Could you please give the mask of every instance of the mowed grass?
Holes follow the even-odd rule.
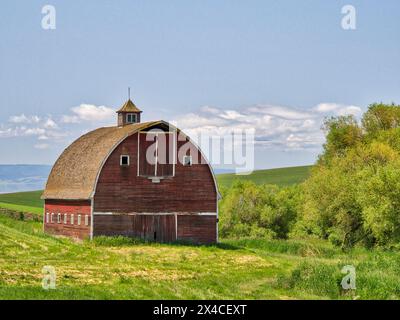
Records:
[[[355,299],[400,299],[400,254],[396,252],[370,251],[360,248],[344,253],[327,242],[312,239],[306,240],[273,241],[260,239],[226,240],[215,246],[193,246],[174,244],[141,243],[124,238],[99,238],[92,242],[75,242],[69,239],[55,237],[44,234],[40,223],[13,220],[0,215],[0,299]],[[354,265],[357,273],[356,290],[346,291],[341,289],[340,282],[343,276],[341,269],[346,265]],[[42,283],[44,266],[53,266],[56,272],[56,290],[43,290]]]
[[[24,192],[4,194],[0,194],[0,207],[9,209],[17,211],[34,213],[41,214],[43,211],[43,202],[40,198],[43,192],[44,191],[35,191],[31,192]]]
[[[280,186],[287,186],[300,183],[307,179],[310,173],[311,166],[301,166],[297,167],[293,167],[262,170],[258,170],[248,175],[224,174],[217,175],[218,184],[225,187],[229,187],[236,180],[247,180],[252,181],[257,184],[272,184]]]

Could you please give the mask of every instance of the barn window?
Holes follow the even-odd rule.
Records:
[[[65,212],[64,217],[64,224],[67,224],[67,215]]]
[[[61,223],[61,215],[59,212],[57,215],[57,223]]]
[[[187,155],[183,157],[183,165],[186,166],[192,166],[192,156],[189,156]]]
[[[81,225],[81,215],[78,215],[78,222],[77,220],[78,225]]]
[[[70,222],[72,226],[74,223],[74,214],[71,214],[71,221]]]
[[[127,155],[121,155],[120,160],[120,165],[123,166],[129,166],[130,164],[130,157]]]
[[[54,213],[51,213],[51,223],[53,223],[54,219]]]
[[[85,225],[88,226],[89,224],[89,216],[87,215],[85,215]]]
[[[46,213],[46,223],[49,223],[50,218],[50,214],[48,213]]]
[[[136,114],[130,114],[130,113],[126,115],[126,122],[129,123],[134,123],[138,122],[136,120]]]

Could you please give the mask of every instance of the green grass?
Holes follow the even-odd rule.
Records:
[[[24,212],[42,213],[43,204],[43,200],[40,199],[41,195],[42,195],[43,191],[35,191],[31,192],[24,192],[4,194],[0,194],[0,207],[11,209]]]
[[[345,254],[324,240],[304,240],[275,241],[258,239],[224,240],[218,246],[193,246],[178,244],[155,244],[123,238],[99,238],[92,242],[76,242],[43,234],[41,223],[14,220],[0,215],[0,299],[354,299],[400,299],[400,252],[373,251],[357,248]],[[357,290],[350,292],[340,290],[341,268],[349,264],[355,265],[357,273]],[[57,277],[55,290],[44,290],[41,285],[43,276],[42,269],[45,265],[55,267]]]
[[[278,169],[261,170],[255,171],[249,175],[222,174],[218,175],[217,178],[218,183],[223,186],[228,187],[236,180],[248,180],[252,181],[257,184],[274,184],[280,186],[287,186],[300,183],[304,181],[308,176],[312,167],[313,166],[298,166],[300,167],[277,168]]]

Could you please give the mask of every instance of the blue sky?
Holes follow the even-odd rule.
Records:
[[[173,120],[190,134],[210,129],[244,127],[254,122],[257,140],[255,158],[256,168],[265,168],[309,164],[314,162],[323,142],[319,129],[324,116],[351,113],[359,116],[368,104],[377,101],[400,103],[400,2],[396,0],[374,1],[306,1],[237,1],[233,0],[171,1],[8,1],[2,0],[0,6],[0,163],[52,164],[63,149],[83,132],[116,122],[111,109],[117,109],[126,99],[128,86],[132,87],[132,99],[143,111],[144,120],[162,119]],[[357,30],[343,30],[341,26],[341,7],[350,3],[356,8]],[[56,30],[43,30],[41,8],[49,3],[56,8]]]

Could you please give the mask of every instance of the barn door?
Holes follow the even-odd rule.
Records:
[[[172,242],[176,240],[176,224],[175,215],[142,215],[138,214],[133,216],[133,232],[132,232],[135,236],[146,240],[160,242]]]
[[[171,132],[140,132],[138,142],[138,152],[139,156],[138,167],[138,175],[145,177],[170,177],[174,176],[176,152],[175,134]]]

